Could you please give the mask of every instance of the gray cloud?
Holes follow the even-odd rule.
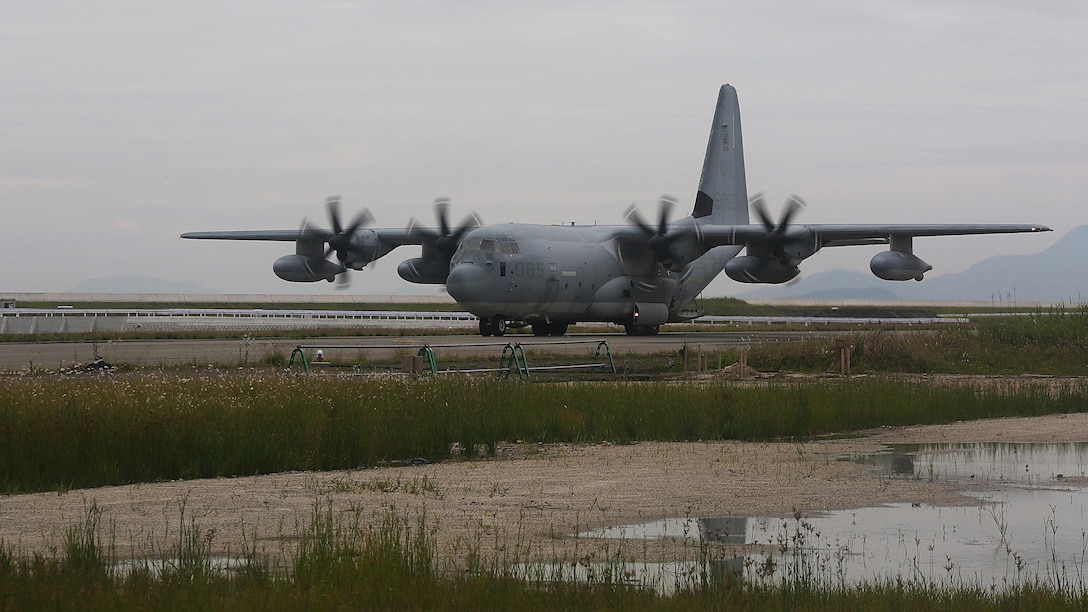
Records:
[[[693,198],[717,86],[730,81],[741,93],[750,189],[766,191],[772,202],[796,191],[810,201],[804,222],[1042,222],[1057,228],[1056,236],[919,240],[936,271],[957,271],[998,252],[1036,252],[1084,219],[1079,200],[1088,187],[1088,43],[1083,35],[1088,10],[1079,3],[908,2],[622,3],[549,3],[528,7],[492,2],[460,3],[304,2],[274,1],[224,3],[55,2],[18,4],[0,10],[0,202],[9,215],[0,229],[0,250],[12,262],[34,253],[34,266],[16,266],[4,277],[7,290],[60,291],[102,273],[157,275],[241,292],[333,291],[324,285],[290,285],[272,276],[271,261],[289,245],[183,243],[176,235],[189,230],[294,228],[304,215],[324,224],[323,198],[342,193],[346,208],[369,206],[384,226],[402,226],[412,215],[429,221],[434,197],[452,196],[456,215],[475,209],[489,222],[617,222],[631,201],[651,209],[660,193]],[[382,293],[405,287],[393,271],[405,248],[355,278],[355,290]],[[836,265],[864,269],[866,254],[846,249],[818,254],[804,268],[813,271]]]

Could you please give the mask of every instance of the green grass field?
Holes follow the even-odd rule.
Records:
[[[484,378],[413,379],[294,376],[275,369],[188,372],[128,372],[110,375],[35,375],[0,378],[0,488],[7,494],[192,478],[370,466],[412,457],[447,460],[454,445],[473,453],[492,453],[500,441],[599,442],[714,440],[801,440],[876,426],[947,422],[990,417],[1082,412],[1088,408],[1088,383],[1017,377],[1015,384],[980,382],[951,385],[919,384],[881,373],[930,372],[1081,374],[1088,361],[1088,313],[1082,309],[982,320],[970,327],[915,334],[872,332],[854,341],[854,369],[875,375],[853,378],[824,377],[686,381],[530,382]],[[799,578],[764,585],[715,575],[705,559],[694,561],[695,582],[670,595],[633,587],[609,571],[590,581],[564,579],[561,573],[525,580],[514,557],[479,558],[469,565],[451,565],[447,551],[437,551],[427,516],[409,517],[389,512],[375,521],[314,507],[308,527],[284,566],[274,567],[248,550],[241,551],[233,571],[214,570],[198,522],[183,520],[176,541],[161,549],[162,566],[144,560],[120,569],[110,549],[111,533],[93,504],[53,550],[23,551],[13,542],[0,542],[0,607],[5,609],[232,608],[466,608],[829,609],[1085,609],[1088,599],[1083,591],[1029,583],[998,592],[967,586],[895,581],[840,588]],[[749,365],[766,370],[821,372],[837,369],[837,357],[822,342],[750,348]]]
[[[0,381],[0,490],[11,493],[88,487],[162,480],[260,474],[291,470],[322,470],[378,465],[386,461],[418,457],[438,462],[447,458],[450,447],[494,449],[498,441],[587,442],[798,439],[883,425],[938,423],[989,417],[1077,412],[1088,406],[1088,386],[1077,383],[1055,392],[1046,384],[941,386],[878,378],[851,380],[772,381],[761,385],[612,382],[531,384],[489,379],[377,379],[290,377],[278,374],[214,374],[49,378],[11,378]]]

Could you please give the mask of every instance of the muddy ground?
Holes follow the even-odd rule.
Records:
[[[437,464],[328,472],[301,472],[249,477],[181,481],[0,497],[0,540],[24,553],[60,550],[66,528],[83,520],[92,503],[102,510],[101,531],[119,559],[170,554],[178,546],[181,523],[196,528],[214,556],[240,555],[245,541],[271,559],[291,559],[299,535],[317,507],[347,521],[357,516],[364,526],[378,524],[389,510],[417,525],[417,517],[424,516],[444,558],[463,558],[471,547],[492,558],[514,555],[521,560],[583,557],[595,551],[616,553],[619,544],[571,536],[584,529],[672,517],[785,516],[890,503],[948,504],[979,503],[960,494],[972,484],[942,480],[894,478],[852,459],[880,451],[894,443],[1005,441],[1071,442],[1088,440],[1088,413],[1030,418],[1008,418],[941,425],[877,429],[846,438],[800,443],[754,443],[720,442],[571,445],[508,444],[500,447],[499,457]],[[664,561],[691,555],[690,546],[672,543],[625,553]]]

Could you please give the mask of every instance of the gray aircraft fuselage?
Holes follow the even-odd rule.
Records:
[[[586,321],[606,321],[640,325],[650,333],[688,306],[739,249],[735,247],[717,247],[676,272],[661,265],[651,251],[634,252],[613,236],[617,228],[606,226],[547,226],[510,223],[483,227],[467,233],[454,255],[446,285],[447,291],[460,305],[483,319],[500,317],[510,321],[525,321],[538,329],[541,324]]]

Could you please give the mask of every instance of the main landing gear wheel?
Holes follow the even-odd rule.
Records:
[[[556,322],[537,323],[532,325],[532,331],[535,336],[563,336],[567,331],[569,323],[563,322]]]
[[[632,336],[656,336],[660,331],[660,325],[650,325],[648,326],[632,324],[626,324],[624,325],[627,335]]]
[[[482,336],[492,336],[500,337],[504,335],[507,327],[505,319],[499,316],[494,317],[481,318],[479,322],[479,331]]]

